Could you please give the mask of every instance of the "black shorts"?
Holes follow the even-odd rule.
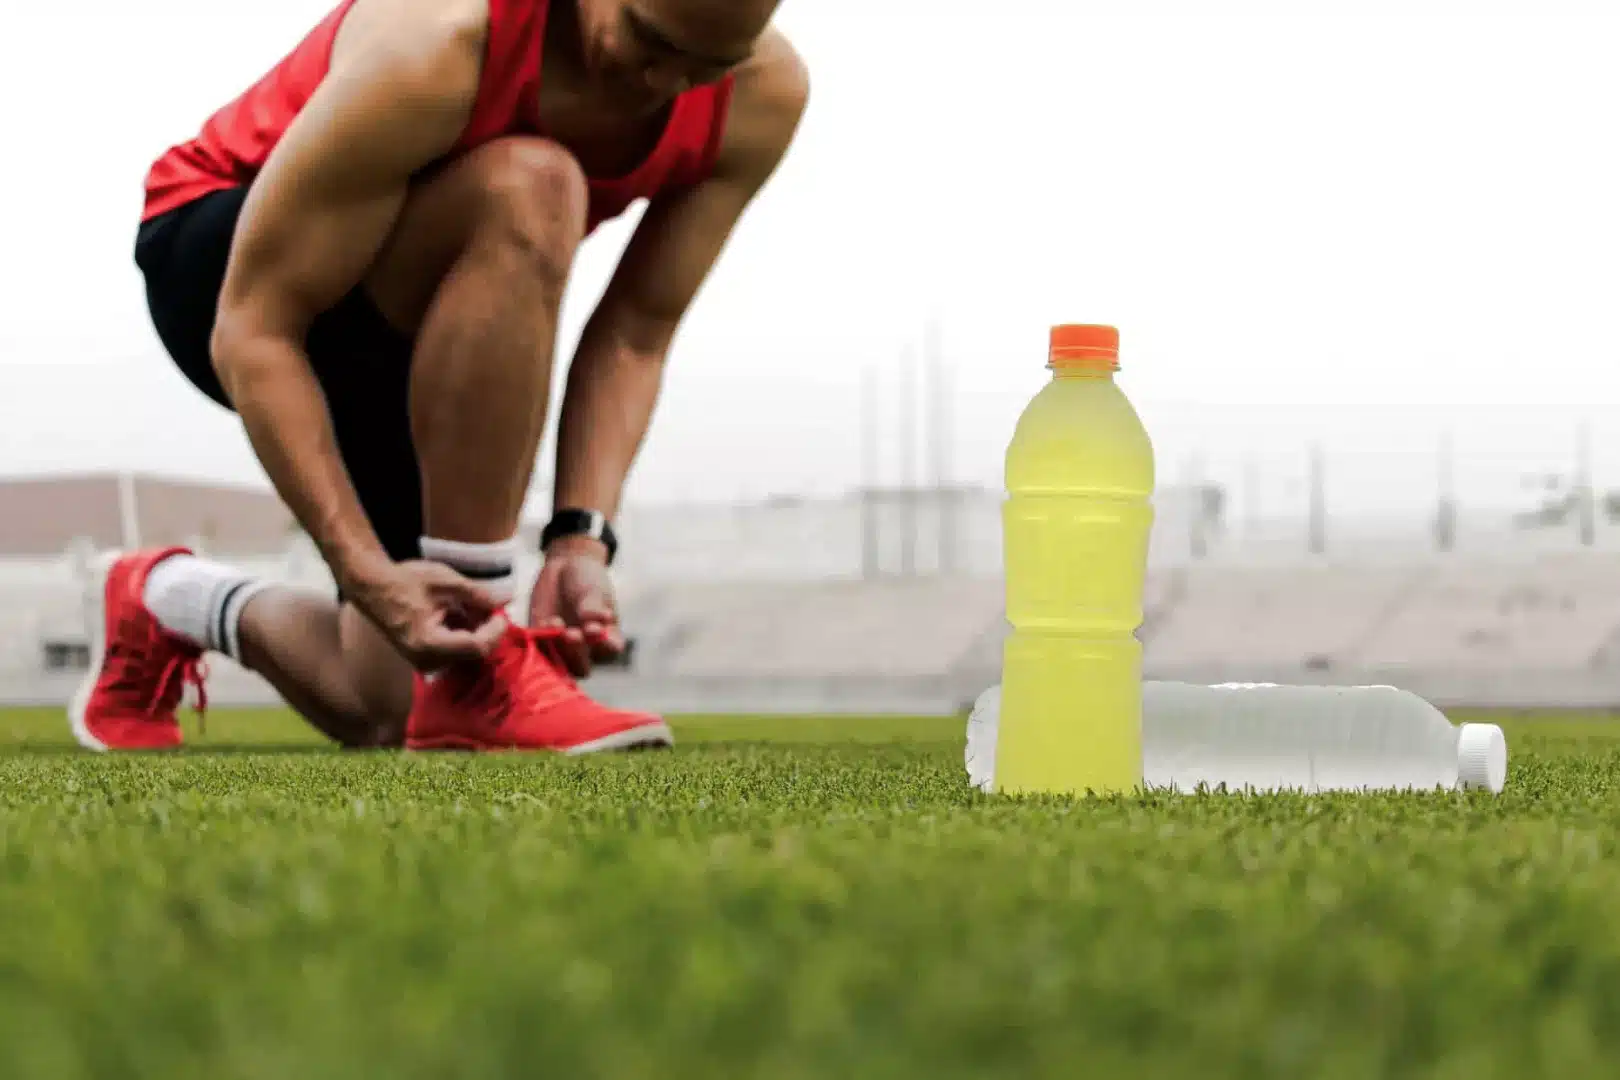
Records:
[[[408,401],[412,341],[387,323],[363,291],[358,288],[313,322],[306,340],[307,355],[324,392],[343,461],[361,503],[384,548],[396,561],[417,558],[423,525],[420,471],[410,429]],[[161,341],[181,372],[210,399],[227,408],[232,407],[212,364],[210,342],[234,231],[246,194],[245,187],[211,193],[140,225],[134,258],[144,277],[150,314]]]

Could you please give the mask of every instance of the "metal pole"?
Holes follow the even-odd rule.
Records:
[[[121,543],[125,551],[133,551],[141,547],[138,499],[135,476],[128,471],[118,473],[117,488],[120,521]]]
[[[1458,520],[1458,509],[1455,488],[1455,457],[1452,433],[1448,429],[1442,433],[1439,446],[1437,467],[1438,479],[1438,498],[1436,512],[1435,530],[1436,548],[1442,552],[1450,552],[1455,549]]]
[[[1202,559],[1207,555],[1208,549],[1204,494],[1204,466],[1202,452],[1196,450],[1186,463],[1184,485],[1191,498],[1191,512],[1189,516],[1189,549],[1192,559]]]
[[[900,396],[901,422],[901,480],[900,484],[902,504],[901,526],[900,575],[907,578],[915,576],[918,522],[916,502],[917,490],[917,414],[918,410],[917,375],[917,357],[915,349],[909,346],[903,351],[902,368],[902,387]]]
[[[956,505],[951,477],[951,454],[953,434],[951,423],[949,373],[942,353],[940,326],[937,315],[928,321],[926,333],[926,347],[930,377],[932,416],[930,427],[933,500],[935,508],[937,555],[937,571],[943,575],[956,570]]]
[[[1244,533],[1247,540],[1252,543],[1257,539],[1260,530],[1261,498],[1260,490],[1261,484],[1259,464],[1256,459],[1251,455],[1245,458],[1243,468],[1244,506]]]
[[[1588,420],[1582,419],[1577,428],[1577,471],[1576,488],[1579,537],[1581,545],[1589,547],[1595,543],[1595,504],[1594,500],[1591,429]]]
[[[880,480],[879,449],[879,398],[876,365],[868,364],[863,371],[861,422],[861,476],[859,509],[861,533],[861,576],[868,581],[879,576],[879,526],[877,497]]]
[[[1324,453],[1320,444],[1313,443],[1310,448],[1309,467],[1309,552],[1314,555],[1325,554],[1327,540],[1326,536],[1325,467]]]

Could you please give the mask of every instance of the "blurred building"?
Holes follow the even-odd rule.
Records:
[[[976,488],[952,489],[875,489],[856,491],[839,498],[777,498],[754,503],[629,506],[622,512],[618,530],[623,541],[620,572],[635,580],[664,581],[882,579],[949,576],[1000,576],[1002,492]],[[1155,566],[1184,562],[1211,545],[1224,529],[1221,498],[1212,489],[1166,486],[1155,495],[1155,522],[1149,559]]]
[[[635,645],[629,667],[592,678],[591,690],[608,701],[672,711],[934,712],[961,708],[997,677],[1005,625],[1002,613],[999,492],[860,491],[838,499],[776,499],[750,505],[632,506],[622,515],[623,557],[617,569],[625,626]],[[1445,704],[1603,708],[1620,704],[1620,580],[1612,570],[1616,532],[1531,529],[1508,518],[1465,520],[1445,551],[1420,526],[1405,533],[1363,520],[1321,528],[1231,529],[1221,499],[1202,488],[1166,488],[1157,497],[1141,638],[1148,677],[1191,681],[1374,682],[1407,686]],[[326,569],[275,498],[263,491],[137,476],[95,475],[0,481],[0,701],[65,701],[87,657],[85,617],[90,560],[98,551],[138,544],[187,544],[283,581],[329,590]],[[258,678],[219,660],[209,694],[220,703],[271,701]],[[527,524],[520,579],[536,573],[533,522]]]
[[[0,557],[55,557],[79,542],[100,549],[189,544],[224,554],[269,554],[284,551],[296,530],[291,516],[274,495],[259,489],[130,474],[102,473],[0,479]]]

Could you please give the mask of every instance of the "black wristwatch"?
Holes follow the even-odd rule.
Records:
[[[588,536],[603,543],[607,551],[607,561],[610,566],[616,555],[618,543],[615,533],[605,515],[598,511],[573,508],[564,508],[556,511],[540,534],[540,548],[542,553],[556,540],[571,536]]]

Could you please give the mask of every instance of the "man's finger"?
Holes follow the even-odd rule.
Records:
[[[493,593],[484,585],[463,575],[450,566],[441,563],[425,562],[423,571],[428,586],[438,599],[457,602],[475,610],[490,611],[497,610],[501,605]]]
[[[577,678],[582,678],[589,674],[591,666],[589,649],[581,631],[575,628],[567,628],[558,643],[559,652],[570,674]]]
[[[499,610],[502,605],[496,596],[486,587],[476,582],[457,582],[451,587],[455,600],[470,610],[485,614]]]
[[[425,634],[417,644],[414,652],[435,662],[445,662],[480,659],[487,655],[494,643],[486,646],[483,639],[492,623],[487,622],[476,631],[451,629],[443,627],[437,627]]]
[[[625,640],[622,634],[616,627],[588,624],[585,628],[586,640],[591,645],[593,657],[598,661],[614,658],[623,653],[625,646]]]
[[[589,593],[580,599],[576,606],[576,610],[581,622],[609,623],[614,621],[613,609],[611,603],[604,597],[597,593]]]
[[[502,619],[496,618],[489,618],[473,632],[481,655],[488,656],[496,647],[505,635],[506,626]]]

